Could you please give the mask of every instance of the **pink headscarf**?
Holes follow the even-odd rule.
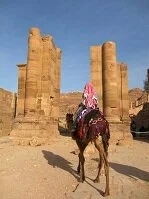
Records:
[[[86,107],[89,108],[89,107],[94,109],[95,108],[97,107],[97,103],[98,103],[96,92],[93,87],[92,83],[86,83],[86,84],[83,91],[83,96],[84,100],[83,102]]]

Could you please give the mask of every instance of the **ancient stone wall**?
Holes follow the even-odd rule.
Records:
[[[49,138],[47,137],[58,135],[58,121],[59,113],[60,91],[60,75],[61,53],[61,49],[57,48],[53,41],[53,37],[49,35],[45,36],[42,36],[38,28],[31,28],[29,32],[28,43],[28,53],[27,64],[19,64],[18,67],[19,72],[18,83],[18,94],[16,115],[14,127],[11,136],[16,137],[21,137],[30,138],[36,136],[42,138]]]
[[[82,92],[72,92],[68,93],[61,93],[60,98],[60,107],[59,122],[59,126],[66,127],[66,114],[69,113],[74,114],[78,107],[78,106],[82,100]]]
[[[12,129],[13,121],[14,123],[15,112],[16,96],[16,94],[5,90],[0,88],[0,136],[4,136],[9,135]]]

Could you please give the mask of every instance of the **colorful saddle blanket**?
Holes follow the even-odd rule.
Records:
[[[87,138],[90,139],[94,139],[98,136],[100,135],[101,136],[106,135],[108,139],[110,138],[110,134],[109,125],[108,121],[104,118],[103,114],[98,110],[100,109],[92,109],[82,118],[78,121],[77,130],[77,136],[81,139]]]

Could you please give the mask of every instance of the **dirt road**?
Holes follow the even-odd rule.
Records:
[[[0,198],[3,199],[77,199],[93,199],[102,198],[102,191],[104,191],[105,183],[105,175],[101,176],[99,184],[95,184],[91,181],[97,175],[98,153],[96,152],[86,157],[85,169],[86,171],[86,180],[83,184],[78,182],[78,176],[76,173],[76,169],[78,161],[78,157],[72,153],[76,148],[75,142],[70,138],[62,135],[60,138],[50,145],[34,147],[26,146],[14,146],[7,136],[0,139]],[[149,198],[149,143],[145,141],[137,141],[135,140],[131,146],[110,146],[109,151],[110,177],[110,189],[111,195],[106,198],[111,199],[145,199]]]

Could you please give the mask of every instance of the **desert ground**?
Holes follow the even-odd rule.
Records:
[[[105,187],[105,178],[103,170],[100,179],[100,183],[94,184],[92,180],[94,179],[97,173],[98,159],[98,152],[91,150],[84,154],[86,158],[85,167],[86,174],[85,172],[86,179],[84,183],[78,183],[78,177],[76,170],[78,162],[77,147],[74,140],[67,136],[61,136],[50,144],[36,147],[14,145],[14,144],[9,137],[0,137],[0,198],[3,199],[94,199],[103,198],[102,194]],[[139,140],[133,140],[132,144],[116,146],[111,145],[109,148],[110,181],[110,196],[105,197],[111,199],[149,199],[149,140],[145,139],[141,139]]]

